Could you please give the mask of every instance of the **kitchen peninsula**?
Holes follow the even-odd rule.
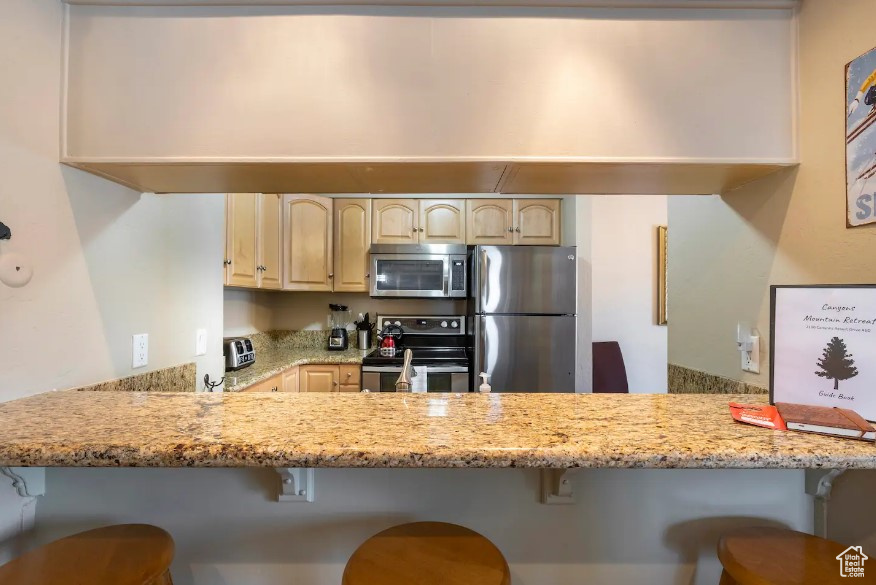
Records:
[[[799,469],[814,468],[876,468],[876,449],[873,444],[800,433],[772,431],[733,422],[727,409],[728,400],[764,401],[763,397],[716,395],[510,394],[449,394],[440,396],[417,394],[266,394],[125,393],[60,391],[0,404],[0,466],[284,467],[473,468],[506,467],[543,468],[685,468],[696,469],[751,468]]]

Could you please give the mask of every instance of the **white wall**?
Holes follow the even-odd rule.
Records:
[[[72,6],[70,36],[68,155],[79,157],[430,157],[556,156],[658,158],[793,158],[792,10],[710,10],[369,7],[150,7]]]
[[[206,195],[162,198],[138,193],[58,164],[59,149],[63,6],[57,1],[6,0],[0,4],[0,164],[0,219],[13,230],[12,240],[0,242],[0,254],[19,253],[33,266],[33,279],[26,287],[13,289],[0,284],[0,402],[53,389],[76,386],[131,374],[131,334],[150,333],[149,366],[143,371],[197,361],[199,374],[220,375],[223,368],[221,344],[223,198]],[[15,495],[7,478],[0,476],[0,562],[7,537],[27,525],[33,502]],[[195,359],[195,328],[208,329],[209,354]]]
[[[456,522],[477,530],[492,540],[509,560],[514,585],[715,585],[721,572],[715,554],[717,536],[731,526],[774,521],[800,530],[811,530],[811,503],[803,491],[802,471],[700,470],[579,470],[573,481],[578,500],[574,506],[547,506],[537,503],[538,473],[532,470],[316,470],[316,502],[309,504],[272,502],[278,477],[270,470],[198,469],[48,469],[47,494],[38,511],[39,542],[99,524],[119,522],[149,522],[166,528],[176,540],[176,558],[172,568],[176,585],[278,585],[335,585],[340,583],[343,567],[353,550],[371,535],[394,524],[420,520]]]
[[[667,223],[667,196],[591,196],[592,236],[592,341],[618,341],[624,358],[630,391],[634,393],[667,392],[667,327],[656,325],[657,273],[657,248],[656,227]]]
[[[0,244],[0,254],[18,252],[33,264],[34,279],[24,288],[13,289],[0,284],[0,344],[0,401],[57,388],[69,387],[131,374],[131,334],[150,334],[149,370],[197,360],[199,373],[221,374],[223,201],[218,195],[168,196],[142,195],[96,177],[58,164],[61,51],[62,9],[60,3],[11,0],[0,6],[0,56],[3,74],[0,97],[4,107],[0,120],[0,219],[12,228],[14,238]],[[209,353],[204,357],[194,358],[196,328],[208,329]]]

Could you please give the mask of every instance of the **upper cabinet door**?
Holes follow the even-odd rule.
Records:
[[[513,220],[513,205],[511,199],[468,199],[466,203],[466,243],[474,245],[480,244],[491,245],[509,245],[514,243]]]
[[[465,244],[465,200],[454,200],[450,199],[434,200],[419,200],[419,244]]]
[[[369,292],[369,251],[371,243],[371,209],[372,203],[370,199],[334,199],[334,206],[334,291],[355,292]]]
[[[283,288],[287,290],[332,291],[333,264],[332,249],[332,199],[313,195],[283,195],[283,234],[284,238],[283,255],[284,266],[283,273]]]
[[[560,199],[515,199],[514,204],[514,244],[523,245],[560,245]]]
[[[257,246],[258,231],[257,227],[258,209],[258,194],[250,193],[233,193],[226,195],[226,263],[226,284],[230,286],[253,287],[258,286],[258,269]]]
[[[372,199],[373,212],[372,233],[372,243],[379,244],[414,244],[419,243],[417,219],[418,215],[417,200],[409,199]]]
[[[282,196],[277,194],[259,194],[259,239],[258,252],[259,275],[259,287],[267,289],[282,289],[282,222],[281,218],[282,206]]]

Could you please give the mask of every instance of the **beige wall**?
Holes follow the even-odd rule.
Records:
[[[8,0],[0,5],[0,104],[0,220],[12,227],[13,239],[0,243],[0,254],[18,252],[33,265],[33,279],[27,286],[15,289],[0,284],[0,402],[38,392],[84,384],[131,374],[131,335],[149,333],[149,365],[140,372],[197,360],[199,374],[221,375],[222,290],[221,281],[223,202],[221,196],[159,196],[137,193],[58,163],[59,146],[63,7],[56,1]],[[205,357],[195,358],[195,329],[207,328],[209,351]]]
[[[592,196],[592,341],[618,341],[622,351],[631,393],[654,393],[667,392],[667,328],[656,324],[656,268],[657,225],[666,225],[667,211],[667,196]]]
[[[752,382],[768,384],[768,343],[761,343],[761,375],[742,374],[739,353],[735,349],[736,322],[743,319],[755,324],[766,342],[769,332],[769,285],[805,283],[872,283],[876,274],[876,226],[845,229],[844,94],[844,64],[876,45],[871,26],[876,18],[876,4],[869,0],[804,0],[799,16],[800,40],[800,115],[799,128],[801,167],[719,197],[669,199],[670,362]]]
[[[70,31],[68,155],[80,157],[415,157],[477,157],[546,156],[664,158],[792,158],[792,30],[789,10],[707,10],[367,7],[158,7],[72,6]]]

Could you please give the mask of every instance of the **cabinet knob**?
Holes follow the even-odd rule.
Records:
[[[509,227],[507,231],[509,232],[513,232],[514,231],[513,227]]]
[[[333,381],[333,386],[337,386],[340,384],[337,381]]]
[[[333,273],[329,273],[328,276],[329,278],[333,278],[334,276],[334,274]]]
[[[352,374],[351,372],[347,372],[347,375],[346,373],[347,378],[349,378],[353,375]]]
[[[370,272],[368,273],[366,273],[365,276],[366,278],[370,278]]]
[[[515,228],[515,230],[517,233],[521,233],[519,232],[521,231],[519,226]]]
[[[227,259],[225,259],[223,263],[225,264],[223,265],[229,265],[231,264],[231,260]]]
[[[423,231],[424,233],[424,228],[420,227],[419,229],[418,227],[418,231],[422,233]]]
[[[273,387],[271,391],[273,392],[277,392],[278,391],[278,387]]]

